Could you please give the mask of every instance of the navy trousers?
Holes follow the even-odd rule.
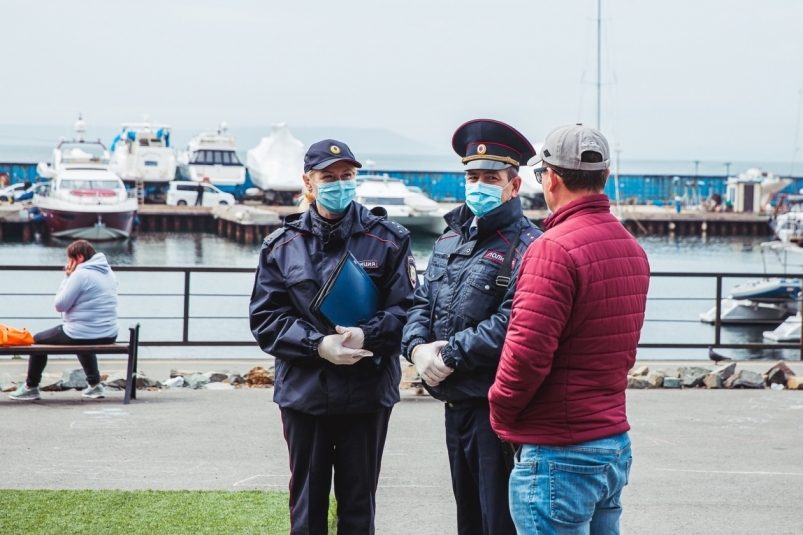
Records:
[[[489,406],[486,402],[462,407],[451,408],[446,404],[445,418],[446,436],[452,479],[453,490],[457,506],[457,535],[517,535],[510,513],[508,496],[509,472],[505,462],[501,440],[491,428]]]
[[[289,450],[291,474],[290,489],[290,507],[291,535],[327,535],[329,498],[334,470],[334,492],[337,503],[337,535],[374,535],[375,497],[391,408],[383,409],[374,413],[318,416],[283,408],[281,412],[285,437]]]

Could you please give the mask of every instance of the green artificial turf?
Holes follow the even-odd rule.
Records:
[[[172,534],[287,534],[289,529],[288,493],[284,492],[242,491],[166,491],[70,490],[0,490],[0,533],[56,534],[60,535],[107,534],[143,535]],[[333,497],[330,504],[330,533],[335,533],[335,503]]]

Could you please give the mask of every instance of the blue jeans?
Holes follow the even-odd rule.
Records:
[[[555,534],[584,535],[616,535],[620,534],[619,521],[622,510],[620,499],[622,489],[628,482],[632,459],[629,435],[623,434],[571,446],[555,447],[524,445],[520,450],[510,479],[509,492],[510,507],[515,526],[520,535],[550,535]]]

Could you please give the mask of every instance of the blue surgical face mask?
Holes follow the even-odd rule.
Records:
[[[471,183],[466,182],[466,203],[470,209],[477,217],[481,217],[498,207],[502,205],[502,187],[489,185],[481,182]]]
[[[329,183],[318,184],[318,194],[316,200],[318,204],[328,211],[334,214],[339,214],[346,210],[356,195],[356,179],[340,180]]]

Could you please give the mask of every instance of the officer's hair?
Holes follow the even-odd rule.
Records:
[[[568,169],[547,164],[552,170],[562,178],[564,184],[568,190],[573,192],[580,191],[587,191],[600,192],[604,189],[607,179],[607,169],[593,171]],[[581,155],[581,162],[596,163],[602,162],[603,158],[601,153],[594,151],[584,151]]]
[[[311,204],[315,199],[314,195],[310,191],[309,193],[305,188],[302,192],[300,201],[298,207],[299,212],[303,212],[307,210]],[[314,174],[323,172],[321,170],[309,170],[306,174],[312,181]],[[349,165],[356,178],[357,172],[357,167]]]
[[[518,176],[519,172],[519,167],[509,167],[505,169],[506,171],[508,182],[512,181],[514,178]]]

